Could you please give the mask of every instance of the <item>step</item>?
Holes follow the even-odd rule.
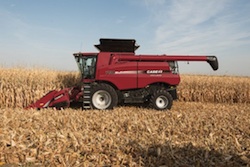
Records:
[[[91,109],[91,107],[89,106],[85,106],[82,108],[87,109]]]
[[[89,88],[89,90],[91,86],[89,85],[84,85],[84,88],[87,89]]]
[[[87,90],[86,91],[85,89],[84,94],[90,94],[91,92]]]

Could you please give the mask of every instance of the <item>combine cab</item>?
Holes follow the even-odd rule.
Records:
[[[107,109],[111,109],[119,104],[128,103],[144,103],[157,110],[162,110],[171,109],[173,100],[177,99],[176,87],[180,82],[180,78],[178,70],[178,61],[203,61],[209,63],[213,70],[218,70],[218,62],[216,56],[201,56],[179,55],[136,55],[135,50],[139,48],[134,39],[100,39],[100,44],[94,46],[100,51],[97,53],[73,53],[82,77],[81,83],[81,87],[68,88],[58,91],[52,91],[36,102],[26,108],[37,108],[54,107],[58,108],[65,107],[69,107],[74,102],[80,103],[83,109],[98,109],[102,110]]]

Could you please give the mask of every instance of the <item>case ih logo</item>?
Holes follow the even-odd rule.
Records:
[[[147,70],[146,73],[149,74],[162,74],[163,72],[163,70]]]
[[[138,70],[125,70],[123,71],[106,71],[106,74],[110,75],[113,74],[146,74],[144,73],[149,74],[161,74],[166,73],[169,71],[161,70],[145,70],[147,71],[140,70],[136,71]]]

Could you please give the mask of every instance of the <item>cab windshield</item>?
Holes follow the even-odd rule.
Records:
[[[93,79],[95,78],[96,56],[75,56],[76,61],[79,69],[82,75],[82,78],[85,79]]]

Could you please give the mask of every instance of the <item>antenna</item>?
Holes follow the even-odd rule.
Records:
[[[83,42],[80,43],[80,48],[79,52],[83,50]]]

